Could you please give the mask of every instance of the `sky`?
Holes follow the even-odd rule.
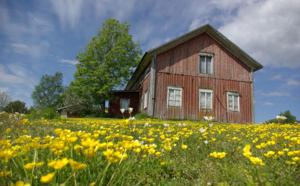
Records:
[[[73,75],[76,70],[76,54],[85,47],[87,43],[97,32],[108,18],[113,18],[131,25],[130,33],[135,41],[140,43],[142,53],[208,23],[215,28],[265,67],[254,73],[255,81],[255,112],[256,124],[276,117],[281,112],[288,110],[300,121],[300,7],[300,0],[184,0],[125,0],[51,0],[47,1],[33,0],[0,0],[0,92],[6,91],[13,99],[25,102],[28,108],[34,104],[31,97],[35,85],[39,83],[41,77],[46,74],[53,75],[57,72],[62,72],[64,77],[63,81],[66,86],[73,80]]]

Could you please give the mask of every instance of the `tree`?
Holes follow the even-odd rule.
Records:
[[[69,86],[65,91],[63,94],[63,105],[68,108],[66,109],[70,112],[77,113],[82,113],[88,110],[89,108],[89,107],[88,103],[86,103],[82,96],[79,95]]]
[[[122,23],[114,19],[109,19],[104,23],[102,25],[102,29],[97,32],[99,33],[90,40],[84,50],[79,52],[76,57],[80,63],[76,63],[77,70],[74,75],[75,80],[71,84],[71,85],[75,91],[79,92],[79,95],[83,95],[83,98],[88,102],[101,106],[104,112],[105,101],[111,99],[113,91],[117,88],[124,87],[128,81],[138,63],[138,59],[141,54],[141,50],[138,43],[134,42],[131,35],[129,35],[129,29],[130,25],[127,25],[126,22]]]
[[[13,100],[11,96],[10,96],[5,92],[1,92],[0,95],[0,111]]]
[[[42,108],[53,107],[57,105],[62,102],[62,98],[61,95],[64,91],[63,80],[63,74],[59,72],[57,72],[52,76],[47,74],[42,76],[38,85],[35,86],[35,89],[31,96],[34,102],[34,106]]]
[[[13,113],[17,112],[22,113],[27,113],[28,110],[25,105],[27,104],[23,102],[22,102],[18,100],[16,101],[11,102],[3,108],[4,111],[8,113]]]
[[[288,109],[287,112],[286,110],[283,114],[282,112],[278,115],[281,116],[285,116],[287,119],[282,122],[282,124],[291,124],[295,123],[296,119],[297,118],[293,115],[291,113]],[[265,123],[278,123],[277,119],[270,119],[270,120]]]

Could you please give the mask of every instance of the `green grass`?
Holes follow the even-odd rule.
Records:
[[[4,122],[0,126],[0,167],[1,171],[12,171],[7,177],[0,177],[0,182],[9,185],[21,180],[32,185],[88,185],[93,182],[98,185],[210,185],[296,185],[300,183],[300,161],[296,161],[292,158],[300,157],[300,143],[299,139],[300,129],[298,125],[289,125],[279,126],[274,124],[266,125],[241,125],[221,123],[209,128],[206,122],[185,121],[186,126],[178,126],[179,121],[142,119],[127,123],[126,120],[110,119],[72,119],[50,120],[30,120],[24,125],[22,121],[6,117],[1,117],[0,122]],[[148,150],[143,150],[139,153],[134,152],[133,148],[120,152],[128,154],[128,158],[120,160],[114,163],[109,163],[108,158],[102,154],[107,149],[112,149],[116,151],[125,147],[124,143],[131,144],[131,135],[133,140],[143,141],[144,145],[156,144],[155,152],[162,152],[162,156],[150,155]],[[74,174],[69,164],[63,168],[56,171],[55,177],[47,184],[42,184],[39,178],[55,170],[47,165],[47,163],[65,157],[88,165]],[[89,147],[84,147],[82,139],[91,139],[104,143],[113,142],[113,147],[98,148],[93,157],[88,158],[84,151]],[[247,143],[251,145],[252,156],[261,158],[265,165],[254,165],[248,158],[243,155],[243,149]],[[24,169],[24,164],[34,162],[44,162],[43,166],[30,170]],[[14,150],[15,154],[6,161],[4,150],[9,149],[11,150],[19,146],[21,149]],[[53,149],[58,143],[63,143],[68,149],[61,153]],[[226,156],[222,159],[209,156],[213,152],[226,152]],[[30,140],[21,144],[14,141],[24,137],[24,135],[31,136]],[[278,156],[278,152],[286,148],[295,153],[289,156],[286,151],[283,156]],[[267,145],[262,149],[255,146],[275,140],[275,145]],[[164,150],[169,138],[173,146],[171,151]],[[78,152],[74,149],[75,145],[83,145],[83,150]],[[265,155],[269,151],[274,151],[275,155],[267,159]],[[77,136],[76,142],[70,143],[67,139],[72,136]],[[49,141],[43,141],[47,135],[55,137]],[[62,132],[55,134],[54,129],[61,128]],[[104,135],[95,136],[101,131],[107,131]],[[181,149],[182,144],[189,146],[186,150]],[[200,128],[206,128],[206,133],[199,132]],[[169,123],[170,127],[164,127],[163,123]],[[178,141],[173,141],[173,137],[179,137]],[[5,133],[8,128],[12,129],[10,133]],[[50,144],[45,149],[41,146],[46,144]],[[152,127],[145,127],[146,121]],[[35,140],[40,146],[33,145]],[[286,162],[296,162],[290,165]],[[11,145],[7,145],[8,140]],[[209,141],[206,145],[205,140]]]

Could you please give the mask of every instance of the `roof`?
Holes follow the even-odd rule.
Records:
[[[207,24],[180,36],[172,40],[154,48],[147,51],[145,53],[128,83],[125,89],[125,90],[129,90],[140,76],[150,62],[152,57],[156,55],[160,54],[181,44],[201,34],[206,33],[214,39],[225,48],[234,55],[238,58],[255,72],[263,67],[260,63],[255,60],[240,48],[228,39],[222,34],[210,25],[208,24]]]

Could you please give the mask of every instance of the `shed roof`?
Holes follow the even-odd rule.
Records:
[[[129,90],[140,76],[144,70],[148,65],[150,62],[152,57],[156,55],[160,54],[181,44],[201,34],[206,33],[214,39],[225,48],[234,55],[238,58],[249,67],[255,71],[259,70],[260,69],[264,67],[261,64],[255,60],[240,48],[232,42],[222,34],[210,25],[208,24],[207,24],[180,36],[172,40],[154,48],[147,51],[145,53],[128,83],[125,89],[125,90]]]

